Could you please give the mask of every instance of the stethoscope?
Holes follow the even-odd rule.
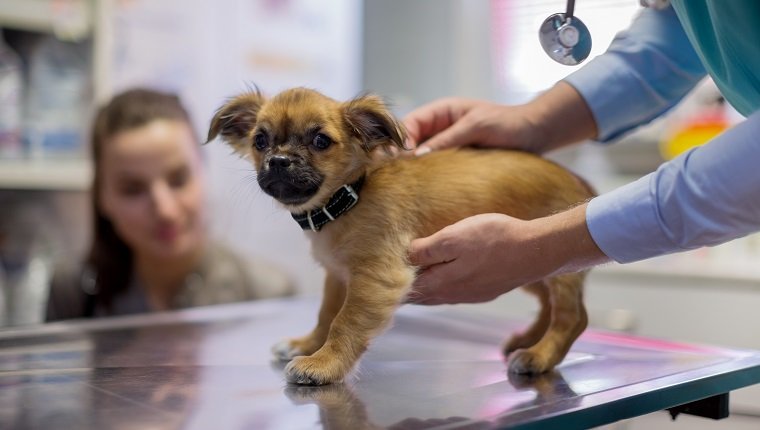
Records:
[[[561,64],[568,65],[577,65],[584,61],[590,53],[592,44],[590,32],[584,23],[574,15],[574,0],[567,0],[565,13],[557,13],[550,16],[543,22],[539,30],[539,39],[542,47],[549,57]],[[639,0],[642,6],[660,10],[669,6],[670,0]]]

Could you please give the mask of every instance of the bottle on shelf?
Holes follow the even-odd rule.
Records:
[[[84,151],[91,96],[90,69],[90,48],[86,42],[66,42],[48,35],[33,48],[29,58],[29,83],[26,100],[26,111],[24,117],[24,141],[31,158],[81,157]]]
[[[0,158],[20,158],[23,153],[21,137],[22,95],[23,75],[21,61],[19,55],[6,44],[0,28],[0,106],[3,106],[0,110]]]

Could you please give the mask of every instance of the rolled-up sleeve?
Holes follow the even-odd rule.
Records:
[[[590,107],[599,131],[598,141],[607,142],[640,125],[647,123],[675,105],[705,76],[705,69],[689,40],[672,8],[660,11],[645,8],[634,20],[629,28],[616,36],[607,51],[563,80],[577,89]]]
[[[586,219],[592,237],[603,252],[617,262],[626,263],[674,252],[719,244],[760,230],[760,112],[756,112],[744,121],[720,135],[705,145],[694,149],[661,166],[654,172],[632,183],[591,200],[587,208]]]

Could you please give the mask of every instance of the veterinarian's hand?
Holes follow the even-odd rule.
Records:
[[[430,151],[463,146],[475,146],[518,149],[541,153],[569,144],[592,138],[597,135],[596,123],[584,99],[572,86],[562,81],[529,103],[523,105],[507,106],[480,100],[457,98],[445,98],[423,105],[407,115],[403,122],[408,132],[407,146],[414,149],[417,156]]]
[[[526,106],[505,106],[485,101],[460,98],[444,98],[423,106],[409,113],[403,121],[408,132],[407,147],[415,148],[415,154],[420,155],[430,151],[461,146],[474,146],[524,149],[537,151],[538,148],[532,148],[532,143],[541,141],[540,130],[533,122]]]
[[[415,240],[411,244],[409,257],[412,264],[424,268],[417,279],[409,301],[420,304],[443,304],[484,302],[489,301],[520,285],[540,278],[553,270],[541,257],[541,252],[529,222],[498,214],[485,214],[471,217],[451,225],[428,237]]]
[[[427,305],[484,302],[489,301],[517,287],[552,275],[581,270],[591,266],[609,261],[592,240],[585,222],[585,204],[565,212],[548,217],[527,221],[500,214],[486,214],[470,217],[447,227],[430,236],[412,241],[409,254],[410,262],[422,269],[408,298],[408,302]]]

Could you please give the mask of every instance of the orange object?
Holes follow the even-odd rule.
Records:
[[[721,105],[721,109],[712,109],[688,121],[663,140],[660,146],[660,151],[665,160],[670,160],[690,149],[704,144],[727,129],[729,125]]]

